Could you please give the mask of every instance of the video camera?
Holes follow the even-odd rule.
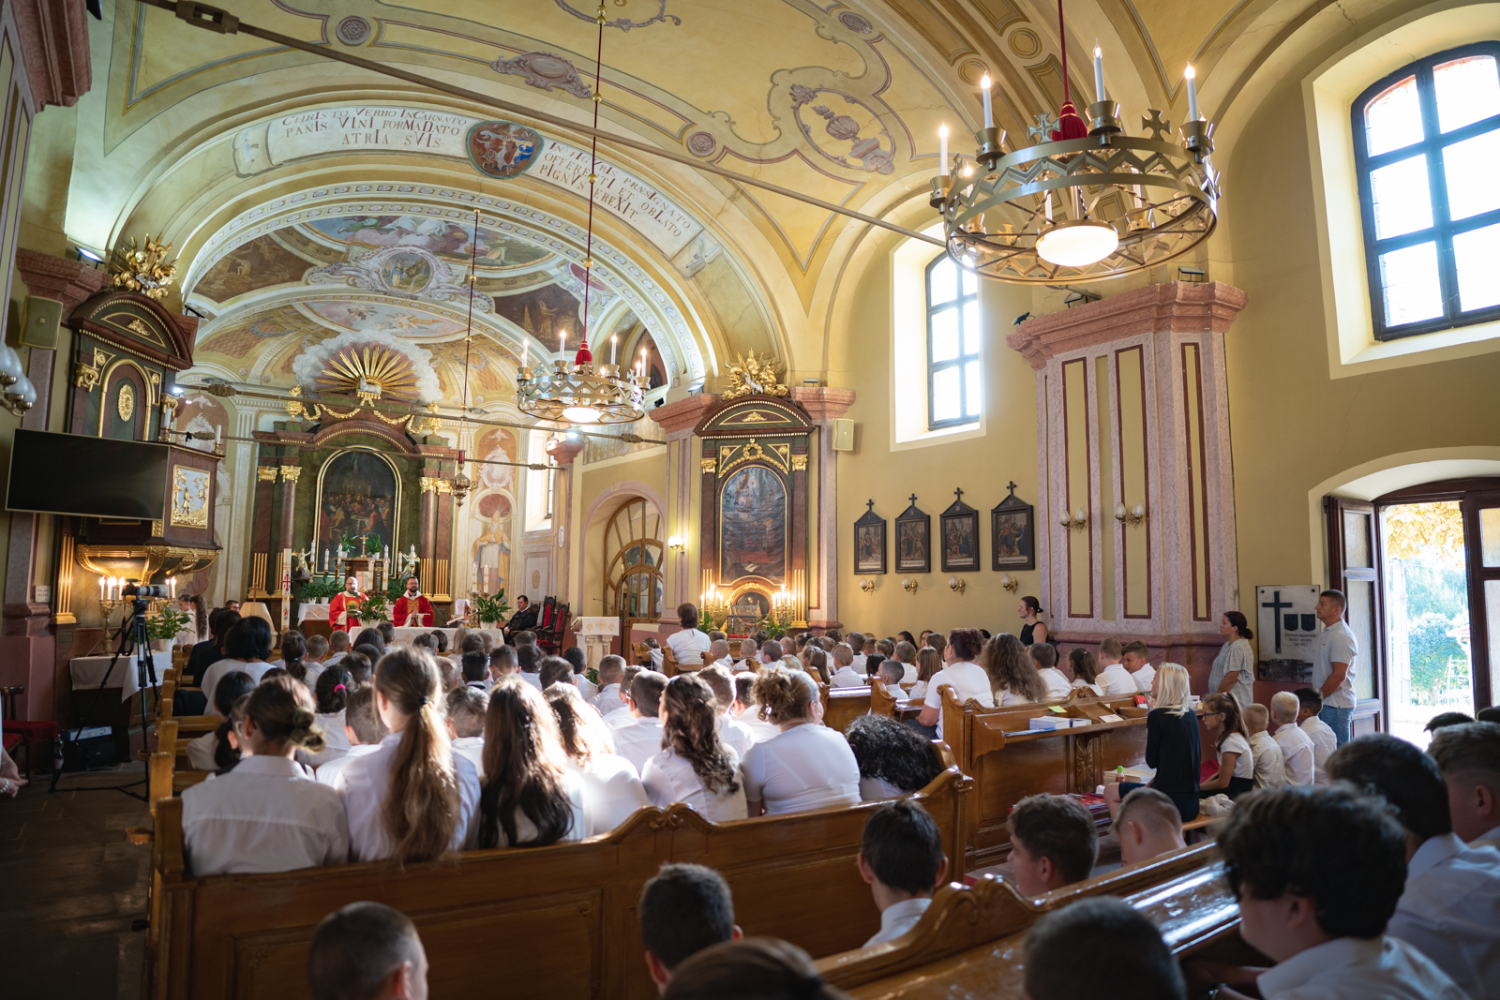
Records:
[[[167,587],[162,585],[139,585],[136,579],[126,580],[126,585],[121,592],[123,597],[141,600],[167,598],[169,595]]]

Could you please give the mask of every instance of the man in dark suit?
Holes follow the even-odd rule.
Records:
[[[508,641],[512,640],[515,634],[523,631],[534,630],[537,624],[538,616],[538,609],[533,606],[524,594],[517,598],[517,611],[502,629],[503,633]]]

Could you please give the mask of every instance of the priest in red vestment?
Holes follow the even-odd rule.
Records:
[[[368,598],[363,592],[359,591],[357,578],[351,576],[346,579],[346,590],[331,599],[329,609],[329,620],[332,631],[351,631],[351,626],[357,624],[359,611]]]
[[[432,604],[427,596],[420,594],[418,578],[414,575],[406,579],[406,592],[393,604],[392,621],[396,627],[432,627],[434,621]]]

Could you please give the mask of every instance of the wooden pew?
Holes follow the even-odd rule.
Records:
[[[880,804],[712,824],[684,805],[640,810],[620,828],[600,838],[542,848],[478,851],[424,865],[358,864],[277,874],[192,878],[186,870],[181,829],[181,799],[163,796],[156,800],[147,995],[155,1000],[197,997],[278,1000],[306,997],[306,947],[319,920],[349,902],[376,899],[411,915],[421,931],[431,964],[432,996],[491,995],[501,974],[508,996],[649,1000],[657,994],[644,966],[635,906],[641,887],[664,862],[693,862],[715,867],[731,885],[737,921],[747,934],[782,936],[818,956],[855,948],[878,929],[879,918],[855,864],[867,815]],[[915,797],[935,816],[961,879],[963,832],[971,782],[952,765]]]
[[[1040,793],[1092,793],[1117,766],[1144,767],[1146,739],[1145,710],[1135,707],[1132,699],[1075,698],[1061,704],[1070,716],[1082,718],[1110,712],[1125,717],[1125,721],[1049,731],[1028,731],[1030,718],[1052,713],[1048,705],[1034,704],[987,710],[971,700],[960,703],[949,687],[942,691],[943,733],[962,771],[977,782],[967,841],[969,868],[980,868],[1002,862],[1011,850],[1008,823],[1010,809],[1025,796]]]
[[[1038,918],[1082,898],[1104,895],[1119,896],[1156,922],[1168,945],[1177,956],[1207,955],[1239,962],[1251,957],[1238,938],[1238,906],[1212,844],[1186,849],[1063,888],[1033,901],[1020,896],[1011,885],[986,876],[970,887],[952,883],[936,893],[932,906],[919,924],[896,941],[819,960],[817,969],[828,982],[863,1000],[990,998],[1021,998],[1024,969],[1024,937]],[[1088,960],[1088,942],[1079,942],[1079,959]]]

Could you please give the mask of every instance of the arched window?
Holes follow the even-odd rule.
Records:
[[[1411,64],[1372,85],[1353,104],[1353,132],[1375,337],[1383,341],[1500,318],[1500,186],[1493,180],[1500,163],[1500,43],[1482,43],[1444,52]]]
[[[660,618],[664,589],[662,570],[663,544],[660,538],[661,517],[645,499],[635,498],[627,501],[615,512],[605,530],[603,614],[610,615],[623,614],[628,621],[646,621]]]
[[[978,276],[971,271],[959,268],[946,252],[933,260],[926,268],[928,401],[928,429],[936,429],[979,420],[983,402],[982,370],[979,357],[982,334],[978,301]]]

